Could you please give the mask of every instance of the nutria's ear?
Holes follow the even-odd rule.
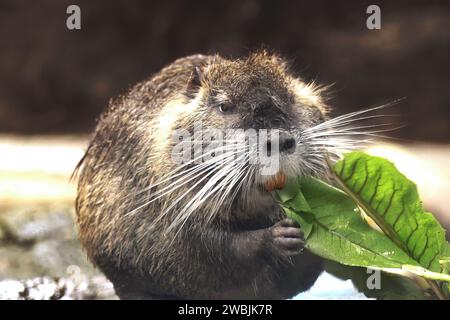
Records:
[[[192,80],[192,81],[195,85],[200,86],[203,79],[204,74],[203,73],[203,67],[201,66],[195,66],[193,73]]]
[[[204,67],[206,66],[198,65],[193,68],[192,72],[187,84],[187,92],[189,96],[194,95],[198,92],[204,77]]]

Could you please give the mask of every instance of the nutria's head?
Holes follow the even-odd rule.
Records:
[[[177,158],[179,162],[187,163],[179,159],[181,153],[192,161],[198,153],[194,154],[194,144],[189,154],[180,146],[179,142],[189,140],[198,142],[202,140],[204,144],[203,153],[215,150],[222,155],[222,160],[230,160],[222,154],[233,150],[229,148],[232,141],[239,149],[244,137],[248,144],[258,144],[255,150],[246,149],[251,155],[246,156],[236,150],[234,157],[248,162],[248,166],[235,166],[235,172],[229,166],[230,174],[253,181],[255,185],[262,185],[281,175],[295,176],[320,169],[322,164],[316,158],[317,146],[309,145],[304,132],[326,120],[327,110],[323,97],[323,88],[304,82],[290,73],[286,62],[279,57],[262,51],[242,59],[230,60],[215,56],[194,67],[187,83],[185,92],[174,97],[156,119],[159,131],[154,134],[158,144],[164,151],[166,158]],[[261,166],[268,166],[268,160],[277,162],[272,170],[261,170]],[[276,156],[276,159],[252,159],[263,153],[266,158]],[[203,130],[201,135],[194,137],[196,130],[200,133],[199,127]],[[249,140],[247,134],[254,135],[257,140]],[[222,141],[224,148],[220,150],[218,140]],[[210,139],[216,143],[209,143]]]
[[[153,145],[152,150],[153,156],[148,158],[148,167],[153,169],[158,179],[151,181],[155,187],[167,186],[166,194],[177,200],[183,195],[172,189],[187,181],[179,190],[188,193],[177,204],[186,201],[179,216],[188,217],[201,206],[212,216],[220,209],[223,213],[226,206],[230,206],[238,194],[243,195],[253,188],[269,190],[283,186],[287,176],[295,176],[324,170],[324,151],[316,144],[309,144],[307,131],[325,121],[328,111],[323,98],[323,89],[311,83],[306,83],[291,73],[286,62],[279,57],[262,51],[241,59],[231,60],[214,55],[192,65],[181,90],[174,92],[153,118],[149,131]],[[168,211],[175,207],[169,206]]]

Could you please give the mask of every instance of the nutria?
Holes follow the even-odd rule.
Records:
[[[299,227],[284,215],[268,190],[284,184],[285,177],[320,171],[320,164],[314,146],[303,140],[300,133],[327,120],[327,107],[320,88],[293,75],[287,62],[275,54],[261,51],[239,59],[226,59],[220,56],[192,55],[175,61],[147,80],[137,84],[126,93],[111,101],[108,109],[102,114],[85,155],[79,165],[78,195],[76,200],[77,222],[81,242],[92,262],[101,269],[112,282],[119,297],[127,299],[218,299],[225,298],[276,299],[289,298],[311,287],[322,270],[322,259],[303,249],[304,242]],[[276,129],[280,131],[280,169],[275,175],[261,176],[253,165],[223,166],[215,171],[209,166],[191,163],[181,165],[172,160],[174,142],[172,132],[177,129],[192,130],[198,120],[205,127],[228,129]]]

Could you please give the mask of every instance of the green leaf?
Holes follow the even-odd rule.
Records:
[[[354,286],[368,298],[374,298],[384,300],[422,300],[427,298],[421,288],[415,283],[406,278],[383,272],[380,275],[380,289],[369,289],[367,282],[369,274],[366,268],[346,266],[332,261],[326,260],[324,264],[324,269],[329,273],[343,280],[351,280]]]
[[[323,257],[346,265],[355,266],[383,268],[394,268],[401,269],[403,264],[416,265],[418,264],[383,234],[371,228],[362,218],[356,205],[350,197],[342,191],[314,178],[305,178],[300,181],[289,182],[285,189],[274,192],[278,200],[285,199],[281,204],[287,215],[296,220],[300,225],[305,235],[306,247],[313,252]]]
[[[415,185],[397,170],[393,164],[384,159],[367,155],[361,152],[354,152],[347,155],[331,169],[344,192],[314,178],[291,179],[283,190],[276,191],[275,194],[286,214],[296,220],[304,231],[307,249],[325,258],[348,266],[371,267],[387,271],[418,276],[424,278],[437,296],[442,299],[449,296],[450,285],[449,266],[450,246],[445,239],[445,232],[433,215],[424,211]],[[369,226],[362,217],[359,208],[376,223],[382,232],[377,231]]]
[[[431,271],[440,273],[444,270],[439,262],[448,250],[448,244],[445,239],[445,232],[433,215],[424,211],[418,193],[416,185],[399,172],[392,163],[385,159],[371,156],[361,152],[353,152],[348,154],[334,166],[334,173],[339,183],[343,188],[365,212],[383,231],[400,248],[423,267]]]

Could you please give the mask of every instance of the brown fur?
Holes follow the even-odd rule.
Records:
[[[176,128],[192,129],[194,122],[201,120],[204,126],[219,128],[267,128],[278,127],[287,129],[291,127],[306,128],[313,125],[326,115],[326,109],[320,90],[291,75],[285,62],[277,56],[262,51],[242,59],[230,60],[217,56],[194,55],[177,60],[149,79],[138,84],[125,94],[113,100],[100,119],[88,149],[80,164],[78,192],[76,206],[79,237],[89,257],[112,281],[118,294],[123,298],[285,298],[309,287],[321,271],[320,260],[307,251],[291,256],[287,255],[276,245],[280,232],[291,232],[294,227],[283,221],[283,215],[269,194],[256,184],[248,190],[242,190],[231,208],[225,208],[211,221],[206,221],[207,203],[188,220],[187,224],[177,236],[166,230],[189,199],[183,200],[161,219],[155,218],[187,190],[187,186],[176,190],[146,206],[139,207],[158,187],[141,192],[162,178],[177,166],[170,159],[172,147],[170,132]],[[232,103],[237,109],[235,114],[221,115],[215,106],[220,103]],[[269,101],[277,108],[267,107],[262,116],[255,116],[256,107]]]

